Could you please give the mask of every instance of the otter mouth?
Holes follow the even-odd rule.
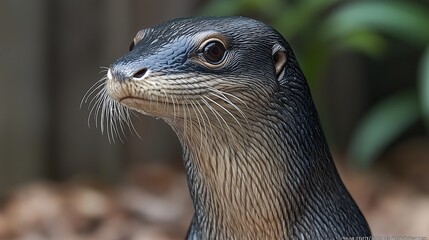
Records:
[[[143,106],[141,107],[147,107],[148,104],[150,108],[151,107],[154,106],[154,107],[165,106],[183,106],[190,105],[190,103],[188,103],[181,101],[174,102],[159,100],[158,99],[152,100],[147,99],[139,97],[127,96],[119,99],[119,102],[124,105],[127,106],[131,103],[135,104],[136,103],[141,103],[139,104]]]
[[[188,104],[186,101],[168,102],[163,99],[159,100],[155,99],[150,100],[145,98],[129,96],[124,97],[120,98],[118,102],[126,107],[130,108],[134,110],[150,116],[157,117],[176,117],[181,115],[185,111],[192,105],[190,102]]]
[[[139,101],[146,102],[150,102],[152,101],[142,98],[137,97],[125,96],[127,97],[123,97],[119,99],[119,102],[125,105],[127,105],[125,104],[129,101]]]
[[[150,110],[154,108],[164,107],[169,105],[173,105],[172,103],[164,101],[155,100],[151,100],[139,97],[127,96],[119,99],[119,103],[120,103],[126,106],[134,109],[140,111]]]

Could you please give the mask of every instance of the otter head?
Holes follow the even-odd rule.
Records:
[[[262,109],[266,108],[287,72],[289,59],[294,57],[283,37],[270,27],[258,21],[241,17],[211,17],[209,18],[194,18],[173,20],[154,27],[139,31],[130,46],[130,52],[115,61],[109,68],[105,88],[111,99],[141,113],[152,116],[162,118],[172,125],[188,120],[194,122],[204,119],[211,121],[215,125],[222,125],[223,120],[232,124],[243,124],[248,116],[255,108]],[[225,119],[230,117],[232,121]]]

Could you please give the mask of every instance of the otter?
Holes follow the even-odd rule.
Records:
[[[110,137],[121,133],[126,125],[130,126],[130,111],[134,110],[140,113],[162,119],[173,129],[180,141],[183,151],[183,161],[195,212],[186,239],[338,239],[344,237],[362,237],[371,235],[367,222],[341,180],[334,164],[305,78],[290,45],[275,29],[256,20],[243,17],[199,17],[176,19],[139,31],[132,42],[129,52],[111,64],[104,79],[89,92],[94,95],[92,111],[101,116],[102,130],[106,128]]]

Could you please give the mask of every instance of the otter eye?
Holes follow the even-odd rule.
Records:
[[[209,63],[216,64],[220,63],[223,60],[226,50],[224,46],[221,42],[217,41],[210,41],[204,46],[203,51],[203,55],[204,57]]]
[[[129,47],[129,51],[132,51],[133,50],[135,45],[134,41],[132,41]]]

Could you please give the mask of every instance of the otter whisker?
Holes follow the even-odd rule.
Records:
[[[186,100],[184,105],[185,107],[186,112],[187,110],[187,114],[189,118],[188,124],[190,125],[190,132],[192,135],[193,131],[194,133],[193,128],[192,115],[189,108],[189,100]]]
[[[248,108],[248,107],[247,103],[237,96],[233,94],[217,89],[213,87],[209,86],[208,89],[214,92],[232,97],[237,100],[242,104]]]
[[[134,126],[133,122],[132,117],[137,117],[139,120],[140,116],[135,111],[124,106],[117,101],[112,99],[109,99],[114,102],[115,108],[117,112],[117,121],[121,124],[124,129],[123,131],[122,129],[122,133],[126,140],[125,125],[126,125],[132,135],[134,132],[137,136],[141,141],[142,139],[140,135]],[[152,102],[151,98],[150,100],[149,98],[150,103]]]
[[[207,120],[207,124],[209,125],[211,133],[212,131],[213,133],[213,129],[209,118],[205,110],[202,105],[201,105],[199,101],[196,101],[196,102],[201,110],[204,114],[206,118],[204,119],[203,117],[204,123],[206,119]],[[205,135],[207,139],[208,137],[207,128],[205,126]]]
[[[126,141],[127,139],[124,129],[124,125],[123,116],[121,112],[117,101],[112,101],[113,105],[112,110],[111,108],[112,114],[116,114],[114,117],[117,127],[115,127],[121,131],[122,132],[117,131],[118,134],[117,135],[122,143],[124,142],[122,139],[123,136],[124,137]],[[121,136],[122,134],[122,137]]]
[[[108,99],[108,95],[106,94],[105,94],[103,96],[103,102],[102,100],[100,107],[101,105],[100,120],[100,128],[103,135],[105,130],[105,125],[104,121],[106,117],[106,111],[107,107],[106,107]],[[98,122],[97,120],[96,118],[96,122]]]
[[[108,123],[111,127],[107,128],[110,132],[111,139],[115,143],[114,138],[117,137],[122,142],[127,139],[125,128],[127,127],[131,134],[135,133],[139,139],[142,139],[135,128],[132,121],[131,116],[131,112],[134,116],[135,114],[133,111],[121,105],[118,101],[109,98],[106,100],[110,103],[108,105],[110,110],[108,111],[110,120]]]
[[[166,109],[166,111],[169,111],[168,96],[165,90],[163,89],[160,90],[164,93],[164,95],[166,100],[164,101],[164,105]]]
[[[104,133],[104,129],[106,129],[107,136],[109,141],[115,143],[115,133],[116,135],[115,128],[115,122],[116,120],[112,114],[112,100],[106,95],[103,102],[103,106],[101,114],[100,123],[101,121],[101,130],[103,135]]]
[[[228,110],[223,106],[215,101],[206,96],[203,97],[205,97],[210,101],[214,103],[214,104],[218,106],[230,115],[240,127],[242,130],[243,128],[239,120]]]
[[[153,95],[151,93],[148,95],[149,101],[149,107],[151,110],[152,106],[154,100],[153,99]]]
[[[177,120],[176,119],[176,108],[174,98],[173,96],[170,96],[172,102],[173,108],[173,121]]]
[[[123,143],[124,142],[123,137],[124,137],[126,141],[126,136],[124,131],[123,130],[123,124],[118,115],[117,112],[115,101],[112,101],[111,115],[113,120],[114,130],[115,128],[115,134],[118,139]]]
[[[248,126],[249,124],[248,120],[247,118],[243,111],[235,104],[228,99],[223,93],[218,93],[222,95],[218,95],[218,94],[211,92],[208,93],[219,98],[223,100],[237,110],[241,115],[244,119],[246,122]],[[241,124],[238,121],[234,116],[232,116],[237,122],[240,126],[241,128]],[[232,113],[229,114],[232,115]]]
[[[88,120],[89,120],[91,116],[94,109],[97,105],[97,101],[99,101],[100,97],[101,94],[102,96],[102,91],[101,89],[98,93],[93,96],[89,104],[88,103],[88,108],[90,111],[88,116]],[[85,101],[82,99],[81,103],[80,108],[82,108],[82,104],[85,103],[86,105],[86,101]]]
[[[107,73],[109,69],[109,67],[102,66],[98,67],[101,69],[100,73],[102,73],[106,72]]]
[[[106,111],[108,123],[108,138],[110,135],[109,141],[112,141],[114,144],[115,142],[115,119],[113,118],[111,108],[112,110],[112,102],[110,98],[109,98],[107,102],[107,106]]]
[[[231,136],[235,136],[232,133],[232,131],[226,120],[223,118],[221,114],[206,101],[209,107],[215,115],[217,115],[219,118],[216,117],[220,123],[219,119],[221,119],[224,124],[228,130]],[[215,102],[215,101],[206,96],[202,96],[203,98],[208,100],[218,105],[220,105]],[[220,124],[220,127],[222,127],[222,124]]]
[[[95,119],[97,129],[98,127],[99,123],[101,127],[101,115],[104,111],[105,101],[107,101],[108,96],[109,97],[106,90],[104,89],[103,88],[103,93],[100,97],[98,101],[99,103],[95,113]],[[98,120],[98,116],[100,116],[100,121]]]
[[[208,92],[211,93],[215,92],[217,93],[224,97],[229,104],[230,104],[239,111],[241,115],[245,118],[246,122],[248,122],[248,119],[244,112],[234,103],[227,97],[225,96],[229,96],[237,100],[244,105],[247,109],[249,108],[247,104],[240,98],[230,93],[213,88],[209,88],[214,92]]]
[[[110,139],[108,134],[107,127],[109,119],[108,120],[107,111],[108,97],[106,94],[105,97],[104,96],[100,116],[100,126],[102,134],[106,131],[110,142]],[[106,124],[105,122],[106,119]],[[105,129],[106,127],[106,130]]]
[[[128,128],[128,130],[132,130],[131,129],[129,125],[129,121],[128,123],[126,116],[124,114],[123,110],[119,104],[118,102],[115,102],[117,110],[119,122],[122,134],[126,141],[127,140],[128,140],[126,133],[126,128]]]
[[[122,120],[121,123],[125,128],[125,123],[129,129],[130,130],[131,130],[129,125],[130,123],[128,117],[128,112],[119,102],[115,101],[115,106],[116,104],[117,111],[119,118],[120,119]]]
[[[80,103],[80,108],[82,107],[83,103],[87,103],[88,100],[91,95],[93,95],[94,92],[98,90],[102,87],[105,86],[105,80],[108,78],[104,77],[103,77],[92,85],[86,92],[82,98],[81,102]]]
[[[221,95],[219,97],[219,95],[212,92],[209,92],[209,94],[213,95],[223,100],[237,110],[244,119],[249,130],[251,129],[251,127],[247,117],[245,113],[234,103],[228,98],[223,94],[227,92],[220,91],[216,91]],[[242,147],[246,148],[248,147],[249,141],[241,141]],[[251,131],[251,133],[256,139],[255,133],[254,131]],[[242,126],[240,124],[241,129],[244,130]],[[228,95],[232,96],[231,94]],[[248,154],[248,152],[245,153]],[[245,137],[244,135],[243,137]],[[247,108],[247,105],[246,106]]]
[[[92,98],[89,102],[88,105],[91,106],[91,105],[96,98],[100,95],[102,91],[99,89],[104,89],[105,87],[105,83],[100,84],[97,88],[95,88],[91,94],[91,95],[94,95],[93,97]],[[98,90],[100,91],[96,94],[95,95],[94,94],[94,93],[97,89]],[[84,102],[87,103],[87,100]]]
[[[97,94],[91,102],[89,106],[93,105],[92,106],[89,113],[88,118],[88,127],[90,127],[90,121],[91,117],[93,114],[94,113],[95,123],[96,121],[96,128],[98,124],[97,120],[98,112],[100,108],[100,106],[103,100],[103,97],[105,93],[103,90],[98,93]],[[96,99],[94,102],[92,101],[95,99]],[[95,114],[94,111],[94,109],[95,110]]]
[[[94,96],[88,104],[89,107],[91,107],[91,113],[94,107],[95,106],[96,106],[98,101],[102,100],[103,95],[107,94],[106,93],[106,91],[104,88],[102,89],[96,94]]]
[[[187,133],[187,122],[186,124],[187,120],[187,116],[185,115],[187,115],[184,107],[182,105],[181,111],[183,114],[183,129],[185,136]]]
[[[127,139],[126,134],[126,128],[128,128],[131,133],[135,133],[141,140],[141,138],[134,126],[131,118],[131,114],[137,116],[133,111],[127,108],[109,96],[106,89],[107,77],[106,75],[93,84],[85,93],[80,103],[80,107],[82,108],[83,104],[87,104],[89,109],[88,120],[88,127],[90,127],[90,122],[93,117],[94,119],[96,128],[100,128],[102,134],[106,134],[109,141],[114,143],[117,137],[122,142]],[[107,72],[109,68],[105,67],[101,67],[103,72]]]
[[[203,146],[203,136],[202,125],[200,121],[199,114],[202,114],[200,113],[198,114],[197,112],[195,103],[191,100],[190,99],[191,106],[196,116],[198,125],[198,129],[200,130],[200,146],[199,148],[200,152]],[[205,129],[205,124],[204,127]]]
[[[100,110],[104,109],[103,108],[104,103],[105,99],[107,96],[106,90],[104,88],[100,90],[99,94],[96,94],[99,96],[96,96],[97,100],[93,103],[93,108],[92,106],[90,114],[92,114],[95,109],[94,116],[96,128],[98,128],[99,123],[98,119]]]
[[[158,95],[155,95],[156,99],[156,106],[158,109],[159,105],[159,102]]]
[[[135,133],[137,137],[141,140],[143,139],[141,137],[135,128],[131,118],[131,114],[134,114],[132,115],[137,116],[135,112],[134,111],[127,108],[121,105],[120,105],[123,110],[124,110],[125,114],[125,121],[127,124],[131,134]]]
[[[213,114],[217,120],[221,128],[222,124],[216,113],[214,111],[213,107],[202,97],[201,96],[201,100],[204,104]]]

